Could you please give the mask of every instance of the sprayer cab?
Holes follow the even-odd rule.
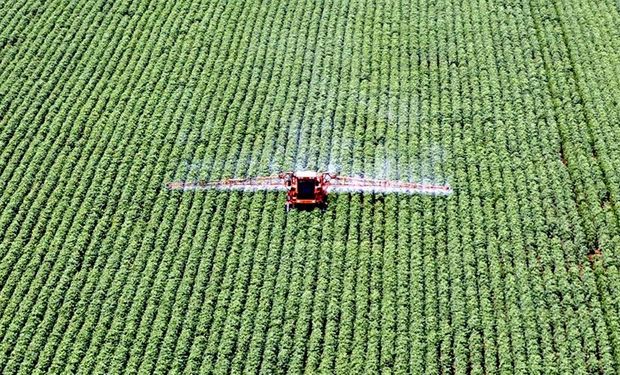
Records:
[[[320,173],[312,171],[297,171],[281,174],[280,176],[284,181],[287,192],[286,212],[293,208],[312,208],[316,207],[325,208],[327,196],[327,185],[332,175],[324,173]]]

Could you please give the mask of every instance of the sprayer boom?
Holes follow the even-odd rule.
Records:
[[[448,195],[452,193],[452,189],[447,185],[439,185],[380,179],[371,179],[356,177],[345,177],[332,173],[308,171],[283,172],[275,176],[266,176],[243,179],[226,179],[218,181],[178,182],[171,182],[166,185],[169,190],[245,190],[254,191],[260,190],[277,191],[287,191],[287,198],[286,207],[287,211],[294,207],[326,207],[327,197],[328,192],[392,193],[415,194]]]
[[[166,185],[168,189],[173,190],[277,190],[285,191],[286,189],[280,176],[266,176],[244,179],[226,179],[218,181],[207,182],[209,181],[187,182],[181,181],[175,182],[171,182]]]
[[[427,184],[393,180],[377,179],[373,179],[354,177],[343,177],[339,176],[331,180],[327,188],[328,192],[356,192],[379,193],[391,193],[445,195],[450,194],[453,190],[447,185],[443,185]]]

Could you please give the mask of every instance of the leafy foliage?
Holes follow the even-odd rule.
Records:
[[[620,16],[616,1],[527,0],[433,1],[354,0],[274,1],[5,1],[0,12],[0,373],[182,373],[432,373],[611,374],[620,372],[620,39]],[[252,176],[302,168],[415,181],[450,183],[456,193],[449,197],[343,194],[330,196],[328,211],[283,211],[284,194],[271,192],[172,192],[162,188],[167,181]]]

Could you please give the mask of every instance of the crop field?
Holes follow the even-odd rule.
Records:
[[[615,0],[55,0],[0,0],[0,373],[331,373],[620,374],[620,4]],[[267,175],[299,169],[338,171],[343,175],[449,184],[454,193],[447,196],[388,194],[329,194],[327,210],[284,212],[285,192],[169,191],[165,183]]]

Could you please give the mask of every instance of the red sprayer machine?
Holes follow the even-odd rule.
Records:
[[[307,171],[284,172],[277,175],[242,179],[225,179],[220,181],[176,182],[167,183],[167,188],[171,190],[207,190],[211,189],[220,190],[279,190],[287,192],[286,210],[296,207],[302,207],[311,208],[316,207],[325,208],[327,203],[327,195],[331,192],[401,193],[411,194],[447,195],[453,193],[449,185],[439,185],[390,180],[340,176],[336,173]]]

